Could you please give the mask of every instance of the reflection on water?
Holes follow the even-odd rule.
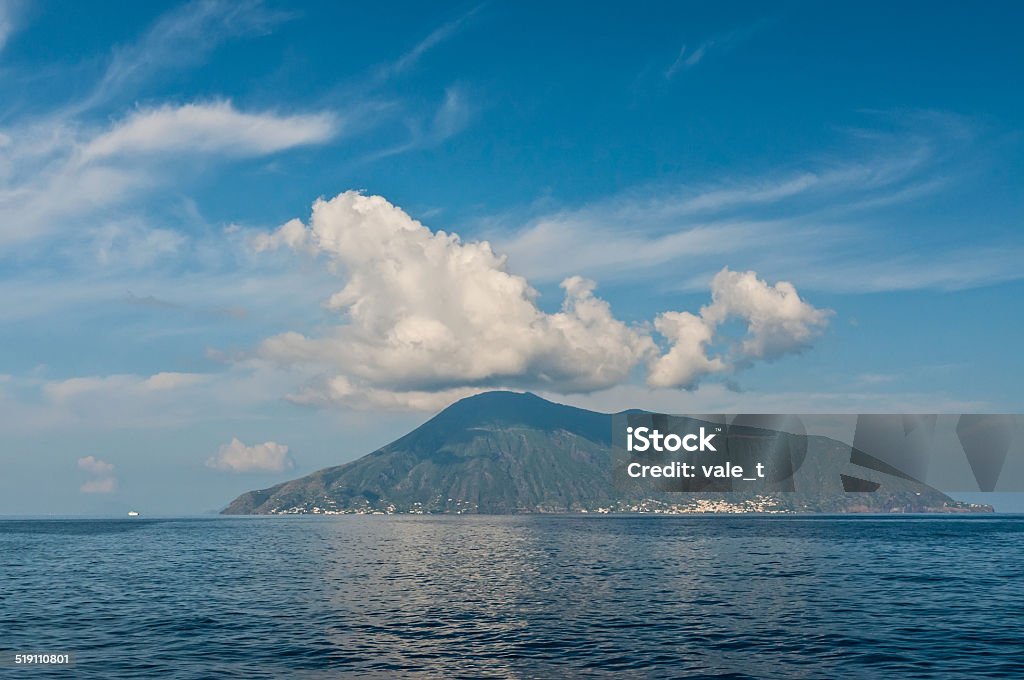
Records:
[[[78,662],[72,671],[51,671],[55,677],[148,677],[171,670],[179,677],[332,677],[343,674],[499,677],[631,676],[824,677],[1003,677],[1024,675],[1019,643],[1024,636],[1024,519],[1011,517],[959,518],[559,517],[396,517],[346,516],[245,519],[0,521],[1,650],[73,650]]]

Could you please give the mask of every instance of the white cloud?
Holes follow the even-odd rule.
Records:
[[[302,221],[298,219],[291,219],[273,232],[257,234],[252,240],[251,245],[256,252],[271,250],[284,246],[297,250],[306,248],[309,244],[309,233]]]
[[[507,384],[545,384],[569,391],[591,391],[625,380],[632,368],[656,349],[648,336],[614,318],[607,303],[593,295],[594,283],[575,277],[564,280],[565,298],[560,312],[547,315],[536,306],[537,294],[523,277],[506,272],[504,258],[497,256],[486,242],[462,242],[456,234],[433,232],[381,197],[347,192],[331,200],[316,202],[305,240],[297,236],[294,222],[285,225],[271,241],[303,244],[325,255],[348,276],[347,285],[328,299],[327,308],[345,315],[348,321],[323,338],[310,338],[294,332],[268,338],[260,348],[260,356],[284,363],[317,363],[332,367],[355,386],[410,393]]]
[[[52,401],[61,402],[94,392],[110,391],[119,390],[137,385],[135,376],[118,375],[99,377],[79,377],[58,381],[50,382],[43,386],[43,393]]]
[[[831,312],[815,308],[800,298],[794,286],[790,282],[781,281],[772,286],[759,279],[754,271],[734,272],[726,268],[716,274],[711,283],[712,303],[701,310],[701,317],[713,328],[730,318],[739,318],[747,322],[747,335],[742,342],[741,353],[747,359],[771,359],[806,348],[827,323]]]
[[[686,312],[666,312],[656,318],[655,327],[670,343],[669,352],[652,362],[648,383],[651,387],[679,387],[693,389],[703,376],[733,369],[735,361],[748,361],[756,359],[775,359],[789,353],[796,353],[808,347],[826,326],[831,312],[816,308],[801,299],[792,283],[783,281],[770,285],[758,278],[754,271],[734,272],[725,267],[714,276],[711,282],[712,303],[701,308],[699,316]],[[729,319],[740,319],[746,326],[746,335],[728,358],[708,356],[709,345],[716,341],[716,330]]]
[[[665,312],[655,319],[655,326],[659,333],[671,343],[669,351],[652,362],[647,382],[652,387],[694,387],[703,376],[728,370],[727,364],[719,357],[712,358],[707,355],[707,346],[712,341],[714,329],[704,319],[688,312]]]
[[[72,378],[60,381],[52,381],[43,385],[43,393],[51,400],[59,403],[78,398],[98,395],[105,396],[131,397],[146,393],[167,391],[195,385],[207,379],[205,374],[166,372],[162,372],[147,377],[130,374],[118,374],[106,376],[93,376]]]
[[[111,493],[116,489],[117,481],[114,475],[114,465],[96,458],[94,455],[78,458],[77,467],[93,477],[80,486],[80,491],[84,493]]]
[[[114,469],[113,465],[98,459],[91,455],[85,457],[79,458],[77,463],[79,468],[97,476],[106,476],[111,474]]]
[[[208,378],[203,374],[172,372],[160,372],[149,377],[142,382],[142,387],[147,390],[153,391],[160,390],[173,390],[198,384]]]
[[[165,106],[137,111],[85,145],[81,152],[81,159],[89,161],[122,154],[203,152],[243,156],[268,154],[294,147],[327,141],[336,133],[338,125],[333,115],[324,113],[283,116],[269,112],[251,113],[239,112],[229,101],[201,104],[192,103],[180,106]]]
[[[215,469],[233,472],[250,472],[254,471],[271,472],[281,472],[292,469],[295,465],[294,461],[290,455],[288,446],[271,441],[251,446],[247,446],[237,438],[233,438],[231,442],[220,447],[218,453],[206,460],[206,466]]]
[[[369,406],[424,408],[490,387],[520,387],[568,393],[592,392],[627,382],[636,368],[649,363],[651,385],[692,387],[702,376],[734,369],[731,358],[706,355],[717,327],[728,317],[746,320],[750,334],[737,354],[744,359],[772,358],[805,346],[824,322],[823,313],[800,300],[791,284],[783,282],[770,287],[751,272],[736,274],[725,270],[714,280],[712,302],[699,316],[671,311],[656,318],[655,327],[671,344],[663,357],[646,326],[629,326],[615,317],[608,303],[595,295],[595,282],[575,275],[562,280],[564,295],[561,310],[548,314],[537,306],[537,293],[522,276],[507,272],[505,258],[495,254],[487,242],[463,242],[457,235],[432,231],[381,197],[346,192],[330,200],[316,201],[308,228],[294,219],[272,234],[255,237],[253,244],[258,251],[283,246],[327,256],[331,266],[347,278],[346,285],[325,302],[327,309],[344,315],[344,322],[315,338],[291,331],[268,338],[259,347],[257,356],[285,366],[300,366],[320,376],[290,398],[297,403],[342,403]]]

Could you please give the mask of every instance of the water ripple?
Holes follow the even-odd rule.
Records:
[[[198,520],[0,520],[0,650],[70,650],[78,657],[75,669],[50,673],[54,677],[94,678],[207,677],[249,678],[366,676],[540,678],[562,677],[901,678],[1022,677],[1024,521],[1018,517],[890,519],[886,518],[404,517],[215,518]]]

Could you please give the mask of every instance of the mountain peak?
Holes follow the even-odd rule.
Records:
[[[540,402],[548,404],[554,404],[531,392],[521,392],[509,390],[492,390],[463,398],[448,406],[443,410],[481,406],[492,407],[503,407],[517,403]]]
[[[410,437],[430,436],[437,435],[443,437],[454,431],[487,426],[498,427],[525,427],[545,431],[565,430],[599,443],[608,444],[611,440],[611,420],[609,415],[549,401],[532,393],[497,390],[466,397],[452,404],[422,426],[397,442],[405,442]]]

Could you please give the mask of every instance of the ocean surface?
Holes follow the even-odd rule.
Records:
[[[0,520],[0,677],[179,678],[467,677],[991,678],[1024,677],[1024,518],[1017,516],[931,517],[648,517],[536,516],[496,517],[301,516],[270,518],[67,520]],[[13,652],[69,651],[76,656],[73,668],[14,667]]]

